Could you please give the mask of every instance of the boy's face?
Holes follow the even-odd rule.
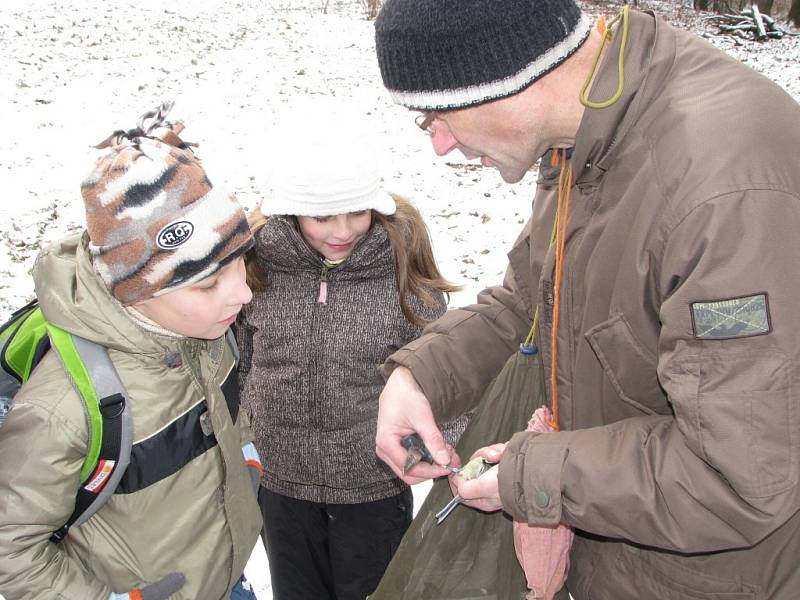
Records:
[[[204,339],[215,339],[223,335],[236,318],[241,308],[252,299],[252,293],[246,283],[244,258],[240,257],[212,275],[192,285],[138,303],[133,307],[142,314],[170,331],[189,337]]]
[[[337,261],[347,258],[351,253],[358,241],[365,236],[371,226],[372,216],[371,210],[360,211],[336,215],[319,217],[298,216],[298,222],[302,235],[311,248],[330,261]]]

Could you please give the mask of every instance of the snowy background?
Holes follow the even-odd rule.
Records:
[[[451,298],[451,306],[469,303],[480,289],[501,279],[506,253],[530,211],[535,173],[514,185],[504,184],[495,171],[464,161],[462,156],[435,157],[426,136],[413,126],[413,114],[392,104],[382,87],[374,52],[373,23],[365,19],[366,7],[360,0],[202,0],[166,2],[147,0],[107,2],[103,0],[2,0],[0,7],[0,189],[0,322],[33,293],[29,271],[41,246],[82,225],[84,213],[78,186],[99,153],[90,147],[116,130],[133,127],[139,114],[168,99],[177,102],[169,118],[186,122],[185,139],[201,144],[197,150],[214,185],[235,192],[245,207],[252,208],[270,194],[269,156],[280,151],[272,135],[283,114],[303,97],[320,95],[345,99],[383,136],[389,159],[385,173],[386,188],[405,195],[420,207],[429,225],[444,276],[466,288]],[[730,39],[715,36],[693,10],[673,3],[648,3],[676,24],[690,28],[779,83],[800,101],[800,37],[735,46]],[[265,554],[259,542],[246,571],[261,600],[272,599]],[[613,14],[618,7],[586,5],[591,12]],[[416,487],[418,505],[429,487]]]

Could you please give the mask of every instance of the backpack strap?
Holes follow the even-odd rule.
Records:
[[[83,401],[87,411],[89,426],[89,450],[80,473],[81,483],[77,493],[74,512],[65,524],[50,537],[51,541],[57,543],[63,540],[70,528],[84,523],[107,501],[116,488],[129,463],[133,437],[132,417],[125,389],[105,347],[65,331],[48,323],[47,327],[52,346],[57,352],[76,391]]]
[[[7,322],[0,326],[0,428],[23,382],[27,381],[31,371],[50,347],[50,341],[46,333],[45,320],[35,300],[15,311]]]
[[[237,341],[234,333],[232,329],[228,328],[226,335],[226,340],[228,344],[231,349],[234,356],[234,361],[237,366],[240,359],[240,353]]]
[[[14,312],[9,320],[0,327],[0,367],[7,375],[15,380],[20,384],[28,379],[33,368],[47,351],[51,345],[46,333],[46,323],[43,315],[35,299],[25,306]],[[18,391],[19,385],[14,391]]]

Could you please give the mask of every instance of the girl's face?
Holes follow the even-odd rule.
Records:
[[[189,337],[204,339],[215,339],[223,335],[236,318],[242,306],[251,300],[252,294],[245,280],[245,265],[243,257],[239,257],[212,275],[192,285],[141,302],[133,305],[139,312],[170,331]]]
[[[300,230],[308,245],[326,259],[330,261],[339,261],[348,257],[359,240],[365,236],[371,226],[372,210],[365,210],[356,212],[321,217],[299,216],[297,218]]]

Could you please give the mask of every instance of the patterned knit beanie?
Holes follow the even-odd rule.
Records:
[[[94,267],[113,296],[126,306],[193,284],[209,276],[248,250],[253,242],[244,211],[235,198],[214,189],[194,153],[179,136],[184,124],[164,121],[173,104],[169,102],[141,117],[136,129],[116,132],[95,147],[112,149],[97,161],[95,168],[81,185],[85,208],[90,251]]]
[[[376,20],[376,50],[383,82],[395,102],[411,109],[427,111],[444,111],[467,107],[516,94],[555,68],[577,50],[588,37],[590,23],[574,0],[386,0]]]

